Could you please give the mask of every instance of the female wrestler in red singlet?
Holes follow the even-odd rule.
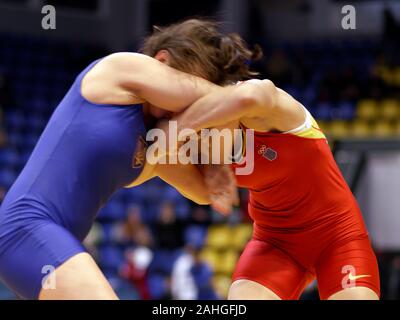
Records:
[[[268,80],[250,80],[239,85],[221,88],[199,100],[177,117],[178,129],[189,128],[196,130],[213,127],[240,127],[254,129],[254,171],[250,174],[236,177],[239,186],[249,189],[249,212],[254,222],[254,233],[237,264],[229,294],[229,299],[297,299],[308,284],[316,277],[321,299],[378,299],[380,294],[379,275],[377,263],[358,205],[337,166],[324,135],[311,115],[299,102]]]

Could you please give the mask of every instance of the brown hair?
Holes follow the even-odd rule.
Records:
[[[222,85],[254,77],[259,73],[250,70],[249,63],[253,60],[258,60],[262,55],[262,50],[258,45],[254,47],[254,50],[250,50],[244,40],[237,34],[231,34],[225,35],[218,30],[219,24],[213,21],[198,19],[191,19],[162,28],[158,27],[154,27],[154,33],[146,39],[140,51],[144,54],[154,57],[161,50],[167,50],[171,55],[170,66],[181,71],[201,76],[214,83]]]

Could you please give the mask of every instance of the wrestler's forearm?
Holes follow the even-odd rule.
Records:
[[[178,131],[188,128],[198,131],[204,128],[220,127],[227,123],[238,121],[243,117],[249,116],[257,107],[257,98],[254,94],[252,89],[244,85],[241,87],[232,86],[230,87],[220,88],[201,98],[195,102],[183,112],[172,119],[177,121]]]
[[[144,55],[132,53],[120,53],[111,55],[108,62],[112,68],[112,76],[117,83],[117,87],[121,87],[127,92],[131,94],[134,100],[141,99],[148,102],[153,105],[172,112],[180,112],[197,100],[219,87],[204,79],[196,76],[179,71],[153,58]]]

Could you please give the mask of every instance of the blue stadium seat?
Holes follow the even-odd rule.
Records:
[[[146,202],[154,202],[154,201],[158,202],[160,201],[160,197],[163,197],[164,191],[164,187],[155,183],[154,184],[151,180],[143,185],[144,193],[143,195]]]
[[[163,199],[164,201],[175,202],[179,201],[183,196],[173,187],[169,185],[166,184],[163,189],[162,194]]]
[[[146,223],[154,223],[158,218],[160,207],[160,203],[158,202],[149,202],[151,203],[146,203],[143,210],[142,211],[142,220]]]
[[[157,274],[150,274],[148,278],[148,284],[151,297],[151,298],[156,300],[158,299],[162,299],[167,294],[168,290],[166,283],[166,280],[164,276]]]
[[[10,148],[6,148],[4,149],[0,149],[0,167],[2,167],[7,166],[12,167],[18,164],[19,158],[19,157],[18,153],[14,150]]]
[[[102,267],[108,270],[117,271],[122,265],[125,259],[124,257],[123,250],[120,248],[116,246],[110,245],[104,245],[99,248],[99,262]]]
[[[143,205],[145,200],[146,193],[146,189],[145,185],[139,185],[139,186],[132,188],[126,189],[125,193],[125,197],[127,202],[132,203]]]
[[[190,214],[190,207],[189,203],[187,199],[182,197],[175,203],[175,208],[177,216],[182,220],[184,220],[188,218]]]
[[[302,93],[302,99],[301,101],[306,108],[309,108],[313,103],[316,97],[317,89],[314,85],[309,85]]]
[[[318,102],[314,109],[314,115],[317,119],[324,120],[330,120],[332,117],[332,113],[333,107],[331,103],[325,102]]]
[[[343,101],[339,103],[338,103],[333,112],[334,113],[334,117],[335,119],[352,120],[355,116],[355,110],[356,108],[354,104],[348,101]]]
[[[26,129],[30,132],[41,133],[43,130],[46,124],[46,121],[40,116],[37,115],[30,117],[26,124]]]
[[[190,244],[196,248],[200,248],[204,245],[207,234],[207,230],[205,227],[196,225],[191,225],[185,229],[184,237],[185,241],[186,244]]]
[[[22,113],[17,111],[10,111],[6,113],[5,118],[5,122],[8,128],[12,129],[11,130],[15,129],[19,129],[23,127],[25,122],[25,121],[24,117]]]
[[[151,273],[155,273],[167,275],[171,274],[174,263],[181,253],[181,250],[177,249],[179,250],[155,250],[153,258],[151,264],[150,262],[149,271]]]
[[[116,224],[110,223],[103,223],[102,225],[101,223],[103,237],[102,238],[102,242],[106,244],[107,243],[109,244],[113,242],[114,240],[113,232],[115,225]]]
[[[106,206],[101,209],[99,213],[98,218],[101,220],[110,220],[108,221],[119,220],[124,219],[126,215],[126,210],[125,206],[121,203],[116,201],[111,201],[106,204]]]
[[[11,147],[21,147],[23,146],[24,138],[22,134],[18,132],[8,132],[7,136],[8,142]]]
[[[166,201],[171,202],[175,205],[175,209],[178,217],[182,219],[186,219],[187,218],[189,214],[190,208],[188,200],[179,193],[176,189],[169,185],[165,184],[164,188],[162,192],[162,201]]]
[[[17,175],[16,175],[15,171],[12,170],[7,168],[1,168],[0,173],[0,185],[4,186],[4,187],[8,188],[12,185],[15,180]]]

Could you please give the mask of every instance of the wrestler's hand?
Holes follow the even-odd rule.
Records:
[[[239,200],[238,191],[236,185],[236,180],[234,175],[231,169],[228,165],[218,164],[210,164],[202,166],[202,170],[206,186],[207,186],[209,190],[211,203],[211,207],[218,212],[224,215],[228,215],[232,212],[233,206],[239,204]]]

